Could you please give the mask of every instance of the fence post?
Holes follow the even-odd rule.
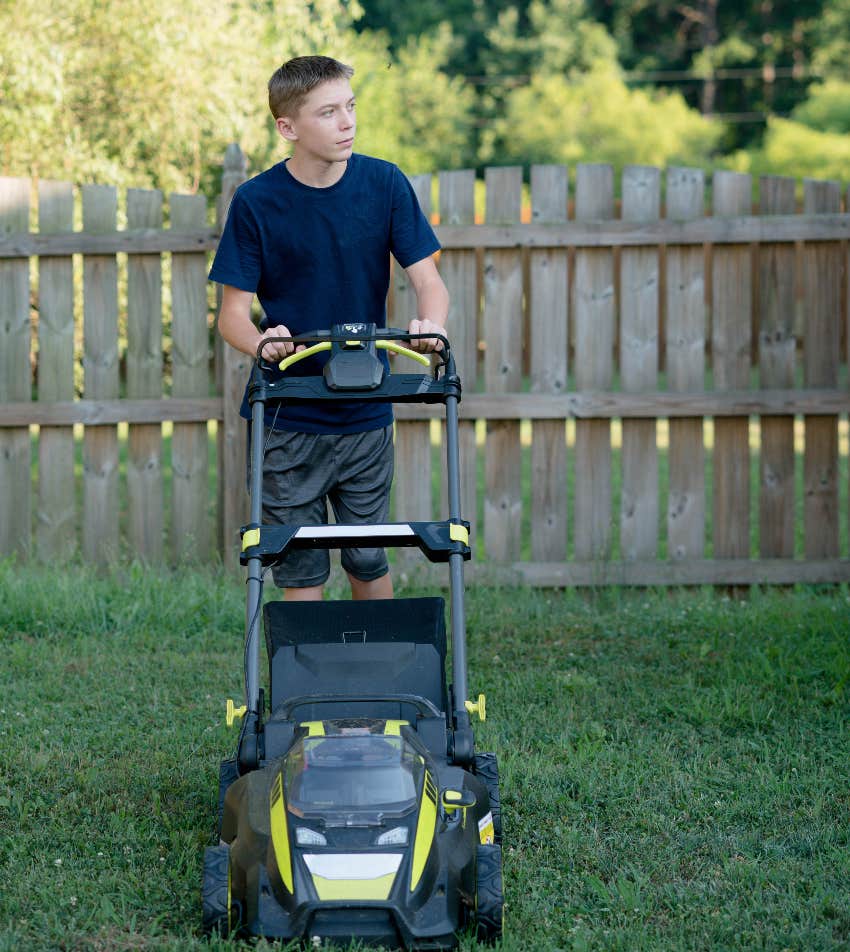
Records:
[[[30,380],[29,260],[25,257],[8,259],[0,262],[0,402],[31,400]],[[30,434],[27,425],[0,431],[0,557],[15,552],[26,556],[30,551],[31,524]],[[30,179],[0,178],[0,234],[27,232],[29,227]]]
[[[576,253],[574,290],[575,312],[575,382],[577,390],[609,390],[613,379],[613,354],[615,334],[614,259],[612,250],[581,248]],[[575,447],[575,487],[574,546],[576,558],[580,560],[609,559],[611,548],[612,512],[612,456],[609,420],[577,420]],[[614,210],[613,168],[608,165],[581,164],[577,167],[576,186],[576,220],[581,221],[612,219]]]
[[[759,352],[760,384],[762,388],[791,389],[795,386],[796,341],[794,333],[795,279],[796,252],[793,245],[764,243],[759,249]],[[794,469],[794,417],[761,417],[759,516],[760,556],[793,558],[795,541]],[[763,177],[760,182],[760,215],[795,214],[795,182],[794,178]]]
[[[666,258],[666,353],[669,390],[677,392],[700,391],[704,389],[705,365],[705,344],[704,253],[701,247],[669,246]],[[669,490],[667,514],[668,550],[670,561],[703,558],[705,531],[705,456],[702,417],[683,417],[669,421]],[[699,169],[669,168],[667,175],[667,218],[676,221],[692,220],[704,216],[704,173]]]
[[[205,397],[209,391],[209,374],[207,309],[206,254],[176,253],[172,255],[172,341],[173,397]],[[206,561],[209,557],[211,532],[208,522],[208,433],[206,423],[175,423],[172,439],[172,551],[176,560]],[[188,195],[172,194],[170,198],[171,228],[176,231],[203,227],[206,220],[206,198],[201,194]]]
[[[838,242],[806,242],[803,251],[803,278],[805,315],[804,364],[805,387],[833,388],[838,384],[840,328],[842,252]],[[838,419],[831,415],[806,415],[805,420],[804,492],[804,546],[807,559],[836,557],[839,552],[838,485]],[[840,212],[841,192],[839,182],[806,179],[804,183],[804,213],[809,215]]]
[[[531,390],[536,393],[565,393],[567,388],[568,354],[568,253],[566,249],[536,248],[530,251],[529,274],[529,295]],[[563,562],[566,558],[568,514],[566,433],[564,420],[532,420],[531,474],[531,557],[533,561]],[[561,165],[536,165],[531,168],[532,221],[536,224],[567,222],[568,186],[568,167]]]
[[[116,255],[85,254],[83,263],[84,307],[84,383],[86,399],[113,400],[119,398],[118,319],[118,283]],[[117,558],[119,551],[118,505],[119,463],[118,433],[116,425],[87,425],[84,434],[84,498],[83,553],[86,560],[101,565]],[[114,186],[84,185],[83,190],[83,228],[88,233],[107,233],[116,231],[117,207],[117,190]]]
[[[238,566],[237,540],[239,527],[247,521],[246,470],[247,434],[246,422],[238,414],[251,363],[250,358],[226,344],[221,344],[221,373],[220,384],[223,401],[223,420],[218,435],[218,483],[219,495],[220,541],[223,564],[235,570]],[[239,145],[233,142],[225,152],[222,189],[217,208],[217,219],[219,234],[223,229],[231,201],[238,186],[246,180],[246,159]],[[217,299],[217,315],[220,308],[221,296],[219,288]]]
[[[651,391],[658,387],[659,341],[659,251],[657,247],[622,249],[620,260],[620,365],[622,388],[625,392]],[[624,560],[655,559],[657,552],[659,509],[657,420],[622,420],[622,437],[621,553]],[[650,222],[659,219],[661,183],[660,170],[650,166],[627,166],[622,173],[622,218],[629,221]]]
[[[523,361],[522,346],[524,338],[522,314],[523,276],[521,249],[492,248],[484,251],[484,311],[483,334],[487,344],[484,363],[485,387],[489,393],[512,393],[521,390]],[[484,509],[486,557],[496,562],[511,562],[520,558],[522,504],[520,424],[513,420],[490,420],[487,424],[485,459],[486,483]],[[486,169],[486,220],[488,224],[519,224],[521,213],[522,167]]]
[[[752,258],[747,245],[714,246],[712,272],[712,350],[713,384],[715,390],[746,390],[749,386],[751,356]],[[713,554],[715,558],[748,558],[750,548],[750,479],[749,418],[742,416],[715,420],[713,458]],[[746,216],[750,212],[752,183],[750,175],[718,170],[713,177],[713,212],[715,217]]]
[[[128,255],[127,272],[127,394],[130,399],[162,398],[162,264],[160,255]],[[134,556],[148,562],[160,562],[163,555],[164,515],[162,461],[162,428],[160,424],[131,424],[128,435],[127,484],[128,498],[128,540]],[[161,230],[163,221],[163,197],[159,190],[127,189],[127,223],[129,229],[144,228]]]
[[[38,400],[42,402],[74,400],[74,319],[73,260],[71,255],[40,257],[38,263]],[[42,426],[39,433],[38,450],[38,495],[36,511],[36,543],[39,558],[48,561],[67,558],[76,547],[76,510],[74,464],[74,438],[72,426]],[[41,180],[38,186],[38,209],[39,233],[73,231],[74,194],[72,183]]]

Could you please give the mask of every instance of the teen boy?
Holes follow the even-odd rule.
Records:
[[[384,324],[391,252],[405,271],[416,294],[418,318],[409,324],[410,333],[442,332],[448,315],[448,294],[431,257],[440,247],[405,176],[393,164],[354,153],[355,100],[350,83],[353,69],[329,57],[309,56],[286,61],[269,80],[269,103],[279,134],[292,145],[292,156],[243,184],[234,196],[209,278],[224,285],[218,329],[226,342],[252,356],[264,338],[296,335],[344,322]],[[326,523],[328,500],[340,523],[385,523],[393,466],[391,406],[351,402],[267,409],[263,499],[264,523]],[[272,572],[286,599],[320,600],[329,572],[329,554],[322,549],[293,552]],[[393,587],[383,549],[349,548],[341,556],[355,599],[392,597]],[[289,372],[318,374],[325,357],[306,358]],[[294,345],[277,343],[263,349],[268,360],[280,360],[292,351]],[[250,317],[255,292],[266,316],[258,330]],[[433,338],[412,342],[414,349],[431,352],[438,343]]]

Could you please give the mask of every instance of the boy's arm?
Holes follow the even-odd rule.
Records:
[[[251,319],[251,311],[254,293],[228,285],[223,285],[222,303],[218,320],[218,329],[224,340],[236,349],[254,357],[263,338],[291,336],[288,328],[281,324],[261,332]],[[263,351],[263,356],[270,361],[282,359],[294,350],[293,343],[282,343],[268,344]]]
[[[438,272],[433,257],[427,257],[404,269],[416,293],[418,318],[411,321],[408,329],[410,333],[424,333],[433,332],[444,333],[449,309],[449,296],[448,291]],[[431,352],[442,347],[441,342],[435,338],[410,341],[410,345],[412,349],[424,352]]]

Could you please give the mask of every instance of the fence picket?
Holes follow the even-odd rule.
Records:
[[[666,250],[666,352],[669,390],[677,392],[704,390],[705,335],[704,256],[702,247],[672,246]],[[705,530],[705,490],[703,420],[683,418],[669,421],[669,489],[667,513],[668,550],[670,559],[694,559],[703,557]],[[670,168],[667,177],[667,218],[679,221],[693,220],[703,216],[704,173],[699,169]]]
[[[162,267],[160,255],[132,255],[128,256],[127,398],[157,398],[162,396],[163,359],[162,354]],[[162,560],[164,525],[162,459],[162,429],[160,425],[130,424],[128,435],[127,487],[128,491],[128,540],[134,554],[145,561],[154,562]],[[129,189],[127,193],[127,228],[161,230],[163,221],[163,197],[161,191]]]
[[[29,260],[25,257],[0,260],[0,402],[15,401],[31,401],[30,368]],[[30,468],[30,435],[28,425],[0,430],[0,551],[0,555],[17,554],[24,556],[30,552],[32,499]],[[30,179],[0,178],[0,234],[26,231],[29,227]]]
[[[71,401],[74,396],[74,311],[73,258],[68,255],[39,258],[38,279],[38,401]],[[38,492],[36,514],[36,543],[39,557],[44,560],[61,560],[70,556],[76,546],[76,509],[74,463],[74,435],[72,426],[42,426],[39,431],[38,452]],[[73,230],[74,195],[72,183],[41,180],[38,186],[38,208],[39,234],[66,232]]]
[[[836,243],[808,242],[803,249],[803,286],[806,327],[804,343],[804,374],[806,387],[833,387],[837,384],[840,343],[841,278],[842,258],[840,246]],[[804,492],[804,545],[807,558],[836,556],[838,552],[838,483],[837,479],[838,449],[837,416],[818,415],[805,417]],[[831,213],[840,210],[841,193],[838,182],[806,180],[804,184],[804,213],[809,214]]]
[[[567,385],[568,361],[568,253],[566,249],[531,249],[529,256],[529,295],[531,391],[543,393],[565,393]],[[531,473],[531,554],[534,561],[559,561],[567,557],[567,453],[564,420],[533,420],[532,426]],[[564,166],[532,166],[531,173],[532,221],[545,224],[567,221],[568,169]]]
[[[477,257],[475,249],[448,249],[441,252],[439,263],[440,272],[449,292],[450,306],[447,333],[453,349],[464,391],[469,394],[477,389],[478,333],[479,303]],[[474,200],[475,178],[474,170],[461,170],[452,172],[441,172],[439,176],[439,211],[441,224],[470,225],[474,223]],[[463,517],[470,522],[470,539],[476,539],[477,507],[477,451],[474,421],[460,421],[458,435],[460,460],[461,512]],[[441,513],[447,513],[447,485],[445,478],[441,480]]]
[[[713,248],[712,293],[712,352],[714,389],[723,390],[746,389],[749,385],[751,353],[752,265],[750,250],[747,246],[724,245]],[[714,421],[713,478],[714,501],[712,522],[714,558],[743,558],[750,554],[750,489],[749,422],[748,417],[730,417]],[[713,177],[713,212],[716,217],[735,217],[750,212],[752,183],[750,175],[719,171]]]
[[[758,304],[760,384],[762,388],[791,389],[795,383],[796,345],[794,319],[796,251],[793,246],[767,243],[759,247],[759,293]],[[773,417],[761,418],[759,517],[759,533],[760,553],[763,558],[787,558],[794,555],[795,508],[794,501],[794,417]],[[795,179],[764,176],[760,182],[760,215],[787,215],[795,212]]]
[[[520,249],[492,249],[484,249],[484,300],[483,335],[486,345],[484,366],[485,386],[489,393],[517,392],[522,387],[522,307],[523,279],[522,258]],[[521,543],[521,517],[522,511],[520,426],[515,421],[489,421],[487,425],[485,456],[485,550],[487,557],[499,563],[519,558]],[[522,174],[520,166],[486,169],[486,219],[489,224],[503,224],[520,221]]]
[[[431,493],[431,457],[430,424],[426,421],[398,421],[395,428],[395,486],[394,490],[396,517],[399,521],[416,520],[430,520],[432,516]],[[417,317],[417,299],[406,273],[395,263],[395,282],[394,319],[396,326],[406,329],[410,321]],[[411,183],[424,215],[430,219],[431,199],[431,175],[419,175],[411,178]],[[399,550],[396,557],[400,564],[409,565],[417,560],[418,554],[409,550]],[[407,364],[407,358],[394,358]],[[401,367],[401,372],[409,372],[409,368]]]
[[[575,337],[575,380],[577,389],[609,390],[613,379],[613,360],[615,325],[614,269],[612,249],[581,249],[576,252],[574,291]],[[575,489],[576,493],[574,546],[576,559],[605,560],[611,553],[612,499],[610,422],[606,420],[577,420],[575,444]],[[582,221],[613,218],[614,203],[613,170],[610,165],[578,165],[576,181],[576,219]]]
[[[643,392],[657,389],[659,353],[659,252],[656,247],[634,249],[624,248],[621,253],[620,310],[620,365],[622,389],[627,392]],[[624,560],[652,558],[656,557],[659,523],[658,452],[655,420],[623,420],[622,427],[621,549]],[[630,221],[656,221],[660,213],[660,170],[645,166],[629,166],[624,169],[622,183],[622,219]]]
[[[117,263],[115,255],[84,255],[84,391],[87,399],[107,400],[119,397]],[[118,434],[115,425],[86,426],[84,435],[83,552],[87,560],[100,564],[115,560],[119,552],[118,500],[119,470]],[[84,231],[97,234],[116,230],[117,192],[113,186],[84,185],[82,189]]]
[[[217,442],[218,508],[217,539],[224,564],[234,572],[238,569],[238,530],[249,519],[248,498],[245,490],[247,443],[247,425],[240,415],[241,403],[250,368],[250,357],[222,341],[220,335],[215,334],[217,360],[216,365],[217,389],[222,395],[224,407],[223,418],[219,425]],[[237,143],[230,143],[225,154],[222,181],[222,191],[217,204],[217,223],[219,231],[223,230],[232,197],[238,187],[246,178],[246,158]],[[216,320],[220,310],[222,290],[220,285],[216,285]]]
[[[172,254],[172,392],[175,397],[206,397],[209,390],[209,349],[206,290],[206,255],[202,253],[184,254]],[[176,560],[206,561],[210,555],[211,539],[208,511],[208,432],[206,424],[175,423],[172,438],[172,550]],[[202,195],[185,195],[171,194],[170,199],[171,228],[177,231],[201,227],[206,221],[206,198]]]

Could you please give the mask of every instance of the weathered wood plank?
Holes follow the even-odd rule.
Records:
[[[565,249],[540,249],[531,249],[529,260],[529,295],[531,390],[536,393],[562,394],[566,391],[568,367],[568,255]],[[534,420],[532,432],[531,465],[531,550],[533,558],[546,561],[566,558],[568,522],[566,433],[562,420]],[[531,173],[532,221],[545,224],[567,221],[568,171],[564,165],[532,166]]]
[[[575,338],[575,380],[577,390],[610,388],[613,377],[613,358],[615,327],[615,300],[613,252],[609,249],[581,249],[576,253],[574,291]],[[576,423],[575,454],[575,476],[574,549],[576,559],[605,558],[611,552],[612,500],[610,423],[605,420],[581,420]],[[576,181],[576,218],[580,220],[613,219],[614,203],[613,169],[607,165],[578,165]]]
[[[794,313],[796,253],[793,246],[767,243],[758,248],[759,272],[759,362],[761,387],[782,389],[794,387],[796,358],[796,339],[794,333]],[[793,418],[765,418],[761,422],[759,517],[759,535],[760,553],[763,558],[788,558],[794,555],[795,507],[794,471],[795,467]],[[795,207],[795,182],[794,178],[764,177],[760,180],[760,215],[792,214]]]
[[[478,272],[476,252],[472,249],[442,250],[439,261],[439,270],[450,294],[450,305],[447,329],[464,390],[464,399],[477,388],[479,320]],[[452,172],[441,172],[439,176],[439,213],[441,222],[454,225],[474,224],[475,170],[460,170]],[[477,535],[477,448],[474,424],[468,421],[460,423],[458,437],[460,461],[461,515],[470,522],[470,539],[473,545]],[[446,479],[441,479],[441,512],[448,513]]]
[[[704,218],[690,221],[663,220],[639,224],[617,220],[575,221],[557,225],[526,224],[506,226],[477,225],[473,227],[439,226],[437,232],[443,247],[450,248],[568,247],[602,248],[650,246],[665,244],[681,246],[711,244],[734,244],[768,242],[795,243],[801,241],[838,241],[850,238],[850,213],[837,214],[777,216],[775,221],[767,222],[758,216],[729,219]]]
[[[823,242],[812,242],[805,245],[803,251],[803,283],[805,324],[804,339],[804,376],[806,386],[834,387],[837,383],[840,348],[840,325],[842,256],[840,246]],[[837,555],[839,538],[838,487],[837,475],[838,459],[837,418],[809,416],[805,422],[804,486],[804,550],[807,558],[817,558]],[[804,213],[809,214],[835,212],[840,207],[841,193],[838,182],[806,180],[804,184]]]
[[[484,301],[483,336],[486,343],[484,367],[485,389],[492,394],[516,391],[521,388],[522,368],[522,306],[523,280],[521,251],[503,248],[486,250],[484,262]],[[521,489],[521,453],[519,423],[511,421],[488,422],[485,453],[485,499],[484,503],[485,551],[488,558],[503,562],[518,558],[521,544],[522,494]],[[521,167],[487,168],[485,175],[486,193],[486,218],[489,224],[520,221],[522,174]]]
[[[850,561],[845,559],[803,560],[778,559],[744,560],[733,559],[642,562],[638,561],[610,562],[577,562],[573,561],[548,563],[517,562],[506,566],[493,566],[487,563],[471,564],[467,570],[469,582],[477,584],[493,584],[544,587],[594,587],[624,585],[640,587],[708,585],[729,586],[813,584],[837,584],[850,582]],[[440,582],[439,576],[434,572],[434,581]]]
[[[160,424],[165,421],[194,422],[223,419],[223,403],[221,398],[189,399],[178,399],[171,398],[159,400],[82,400],[50,402],[14,402],[0,404],[0,428],[15,427],[34,424],[44,427],[65,427],[77,424],[95,426],[127,422],[133,424]]]
[[[0,262],[0,403],[11,401],[29,401],[31,397],[29,288],[29,261],[25,258],[15,258]],[[0,432],[0,556],[16,553],[24,557],[30,553],[32,504],[30,465],[30,437],[28,427],[18,427]],[[0,234],[23,230],[29,227],[30,179],[0,178]]]
[[[665,244],[684,245],[756,243],[761,242],[837,241],[850,239],[850,213],[837,214],[777,216],[775,221],[768,223],[758,216],[746,216],[740,219],[720,220],[709,218],[691,222],[662,221],[640,225],[623,221],[574,222],[549,226],[531,224],[497,225],[439,225],[435,231],[445,249],[540,247],[622,247]],[[172,229],[153,231],[116,230],[100,235],[87,235],[79,231],[47,236],[23,231],[0,237],[0,259],[46,255],[135,253],[140,254],[185,253],[215,250],[220,232],[218,227],[179,232]]]
[[[38,393],[39,401],[71,401],[74,396],[74,308],[73,263],[71,256],[43,257],[39,260],[38,305],[39,318]],[[44,427],[40,429],[38,444],[38,493],[36,511],[36,544],[39,557],[46,561],[66,559],[76,547],[76,504],[74,462],[74,437],[72,427]],[[41,180],[38,186],[38,213],[40,234],[67,230],[73,227],[74,195],[72,183]]]
[[[816,415],[850,413],[850,393],[844,390],[791,390],[680,394],[665,392],[639,394],[588,392],[555,395],[526,393],[494,395],[483,393],[465,395],[459,409],[460,420],[565,420],[571,417],[578,419],[671,419],[710,416],[787,416],[797,414]],[[162,400],[143,400],[75,401],[48,403],[13,402],[0,405],[0,428],[19,427],[24,425],[63,426],[74,424],[94,425],[118,423],[198,422],[223,419],[224,411],[222,398],[190,399],[169,398]],[[441,407],[401,403],[396,408],[396,418],[403,420],[442,419],[443,411]]]
[[[216,332],[217,360],[216,378],[217,390],[222,396],[223,408],[222,425],[218,428],[217,447],[218,467],[218,543],[223,562],[233,573],[242,572],[239,563],[239,527],[249,521],[248,497],[245,488],[247,441],[247,425],[238,413],[250,368],[250,358],[224,342]],[[217,203],[217,221],[219,233],[223,228],[235,189],[247,178],[245,156],[237,144],[233,143],[226,150],[222,180],[222,192]],[[221,305],[221,285],[216,285],[217,316]]]
[[[749,385],[751,344],[752,263],[751,249],[745,245],[726,245],[713,249],[712,294],[713,305],[712,338],[713,380],[715,389],[744,389]],[[713,472],[713,542],[715,558],[745,558],[750,552],[750,491],[749,422],[746,417],[717,419],[714,426]],[[718,171],[713,176],[713,212],[716,217],[742,215],[751,206],[751,176],[732,172]]]
[[[620,342],[620,366],[622,387],[625,392],[653,391],[657,386],[659,355],[659,254],[656,248],[624,248],[621,253],[620,309],[621,317]],[[628,420],[623,423],[622,446],[621,552],[625,560],[653,558],[657,550],[659,514],[658,452],[656,442],[656,425],[654,420]],[[660,211],[660,171],[654,167],[629,166],[624,169],[622,183],[622,217],[629,221],[651,221],[659,218]]]
[[[108,229],[101,233],[78,232],[69,230],[56,234],[28,233],[25,227],[23,232],[15,232],[0,236],[0,259],[39,256],[65,256],[75,254],[110,256],[121,253],[159,255],[163,253],[211,251],[217,248],[220,230],[207,227],[190,231],[145,229],[132,229],[122,230]]]
[[[395,471],[394,482],[395,518],[399,521],[432,519],[430,423],[422,421],[399,421],[395,428]],[[404,270],[395,262],[394,299],[394,321],[397,326],[406,329],[411,321],[418,317],[416,294]],[[430,219],[431,205],[431,175],[420,175],[409,179],[424,215]],[[397,553],[396,557],[400,565],[419,560],[419,553],[404,549]]]
[[[172,391],[175,397],[205,397],[209,391],[209,346],[206,291],[206,254],[172,254]],[[206,424],[179,423],[174,426],[172,440],[172,532],[171,549],[175,560],[206,561],[211,553],[211,529],[208,516],[208,435]],[[173,195],[169,196],[172,227],[181,230],[200,227],[206,219],[206,201],[203,195]]]
[[[163,366],[162,343],[162,267],[160,256],[128,255],[127,396],[131,399],[158,398],[162,393]],[[144,561],[157,562],[163,558],[164,519],[161,426],[156,424],[134,424],[129,427],[127,474],[128,502],[128,541],[134,554]],[[160,191],[129,189],[127,193],[127,227],[157,229],[163,226],[163,197]]]
[[[671,247],[666,250],[666,351],[669,390],[679,394],[704,390],[705,354],[705,288],[703,248]],[[668,551],[671,560],[700,559],[704,552],[705,517],[705,490],[703,420],[696,418],[671,420],[669,430],[669,490],[667,512]],[[667,218],[681,222],[701,218],[703,214],[704,175],[700,169],[670,168],[667,175]]]
[[[119,390],[117,264],[114,255],[92,255],[84,256],[83,271],[84,303],[84,393],[89,400],[117,399]],[[119,473],[118,437],[116,427],[103,425],[86,427],[83,446],[83,554],[88,561],[103,564],[117,558],[119,550],[118,497]],[[95,234],[112,231],[116,228],[117,198],[116,188],[109,186],[87,185],[82,187],[84,231]]]

